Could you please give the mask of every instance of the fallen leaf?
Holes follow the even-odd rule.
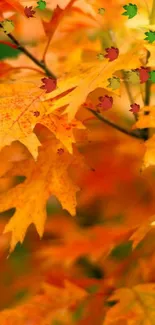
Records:
[[[1,26],[3,27],[0,26],[0,27],[4,32],[5,33],[7,34],[12,33],[13,29],[14,31],[14,22],[11,20],[7,19],[3,21],[1,21],[0,25],[3,25]]]
[[[109,83],[110,84],[106,87],[112,88],[112,90],[118,90],[116,89],[120,88],[120,79],[116,77],[113,77],[108,79]]]
[[[131,109],[128,111],[131,111],[133,113],[138,113],[140,109],[140,105],[135,103],[130,105]]]
[[[109,59],[110,62],[116,60],[118,57],[119,53],[119,49],[114,47],[110,47],[112,48],[106,48],[105,50],[107,53],[104,57]]]
[[[99,108],[103,110],[104,111],[106,111],[110,109],[111,107],[112,109],[113,102],[113,98],[109,96],[105,95],[103,98],[103,96],[99,97],[99,101],[101,102],[97,105],[97,108]]]
[[[142,76],[140,81],[139,71],[140,69],[139,70],[137,69],[135,70],[130,70],[132,71],[128,70],[130,71],[125,71],[125,78],[129,83],[134,84],[139,84],[140,82],[141,80],[142,82]]]
[[[47,77],[49,78],[43,78],[41,79],[44,84],[45,85],[43,85],[39,88],[46,90],[46,93],[49,93],[56,89],[57,83],[56,79],[55,79],[51,77]]]
[[[34,17],[35,11],[31,8],[34,8],[32,6],[28,7],[26,6],[24,9],[25,14],[27,17],[28,18]]]
[[[137,47],[133,49],[128,54],[120,54],[117,60],[111,62],[107,62],[107,60],[97,63],[95,68],[91,66],[92,67],[86,69],[82,77],[82,72],[78,77],[74,77],[70,78],[65,77],[61,84],[60,84],[58,79],[58,90],[53,91],[51,94],[44,95],[43,100],[53,99],[51,107],[51,112],[58,108],[62,107],[67,106],[64,112],[68,114],[69,121],[71,121],[74,117],[77,112],[80,105],[84,103],[89,93],[99,87],[104,88],[108,90],[107,85],[107,79],[111,77],[114,72],[119,70],[126,69],[136,68],[141,65],[139,58],[137,56],[137,50],[140,48],[138,44]],[[68,89],[71,89],[66,96],[62,94]],[[55,97],[59,96],[57,95],[61,95],[59,99]],[[56,101],[53,100],[56,99]]]

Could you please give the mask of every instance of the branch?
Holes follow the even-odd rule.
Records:
[[[56,77],[53,72],[49,70],[44,62],[40,61],[33,56],[26,48],[22,46],[16,38],[10,33],[7,34],[7,35],[10,39],[17,47],[17,48],[33,61],[36,65],[40,67],[46,74],[46,75],[55,79],[56,79]],[[4,28],[3,27],[0,23],[0,28]]]
[[[112,122],[107,119],[94,110],[90,108],[87,108],[88,112],[89,111],[98,119],[110,126],[119,131],[125,134],[135,138],[146,140],[145,137],[145,135],[142,135],[141,132],[139,134],[131,131],[127,130],[124,128],[120,126],[119,126]]]

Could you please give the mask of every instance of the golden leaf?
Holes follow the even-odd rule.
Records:
[[[73,182],[69,175],[68,171],[73,164],[80,164],[80,157],[82,163],[82,158],[74,153],[75,156],[70,155],[61,145],[59,141],[55,140],[50,140],[40,148],[37,163],[32,159],[20,163],[15,165],[14,172],[13,174],[19,175],[19,173],[27,176],[25,182],[9,190],[5,195],[0,197],[0,211],[4,211],[16,206],[16,211],[6,226],[4,230],[5,233],[11,231],[12,233],[11,246],[10,250],[13,250],[18,241],[22,242],[29,224],[34,223],[39,234],[41,237],[43,234],[45,221],[46,219],[46,205],[48,198],[52,195],[56,196],[64,209],[68,210],[71,215],[75,216],[76,200],[76,193],[79,189]]]
[[[110,62],[106,59],[102,62],[97,62],[95,67],[87,67],[86,71],[80,75],[76,78],[74,72],[74,77],[69,77],[67,80],[67,75],[62,83],[62,85],[58,83],[58,89],[54,91],[50,94],[45,95],[42,100],[55,99],[57,100],[51,105],[51,113],[58,108],[68,105],[64,112],[68,114],[69,122],[73,119],[77,112],[80,105],[84,103],[89,93],[99,87],[109,90],[107,86],[107,81],[112,75],[116,71],[123,69],[133,69],[141,66],[140,60],[137,55],[137,51],[138,51],[140,47],[139,43],[134,49],[130,50],[128,54],[122,54],[114,61]],[[71,89],[66,96],[62,94],[67,90]],[[59,95],[61,95],[60,99],[54,98]]]
[[[85,129],[85,127],[80,121],[76,120],[76,119],[71,122],[73,123],[68,123],[67,117],[64,114],[63,116],[59,114],[49,114],[51,115],[44,116],[40,123],[49,129],[56,137],[66,148],[69,152],[69,153],[73,153],[72,144],[75,143],[75,138],[73,133],[74,129]]]
[[[25,83],[21,84],[17,83],[15,84],[0,84],[0,121],[1,125],[0,130],[0,143],[1,141],[0,149],[6,145],[10,145],[13,140],[18,140],[28,147],[28,148],[35,159],[37,158],[38,147],[40,143],[36,136],[33,132],[34,127],[45,112],[45,108],[40,102],[40,96],[42,93],[42,91],[32,83]],[[34,116],[35,111],[39,111],[39,117]]]
[[[135,325],[142,324],[147,325],[151,325],[155,323],[155,307],[154,309],[155,301],[155,283],[145,283],[147,284],[142,284],[135,286],[131,288],[121,288],[116,291],[112,296],[110,300],[117,301],[117,304],[108,311],[103,325],[112,325],[116,324],[120,319],[120,325],[124,319],[126,325],[131,325],[129,324]]]

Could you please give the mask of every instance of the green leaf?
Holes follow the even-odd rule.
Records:
[[[38,4],[37,8],[41,9],[39,10],[44,10],[46,7],[46,2],[42,0],[40,0],[36,3]]]
[[[151,71],[149,73],[150,77],[149,80],[151,80],[154,84],[155,82],[155,70]]]
[[[145,33],[146,37],[147,36],[144,40],[146,40],[150,43],[153,43],[155,40],[155,31],[151,31],[150,29],[150,31]]]
[[[16,58],[20,53],[21,55],[21,51],[17,49],[14,49],[9,46],[4,44],[0,44],[0,60],[2,60],[6,58],[12,57]]]
[[[137,13],[138,9],[136,4],[129,3],[128,5],[124,5],[123,7],[125,10],[124,14],[123,12],[122,15],[127,16],[128,16],[128,19],[130,19],[137,15]]]

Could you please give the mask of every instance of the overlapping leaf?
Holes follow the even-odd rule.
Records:
[[[42,94],[42,90],[38,89],[34,84],[30,83],[21,84],[15,83],[17,84],[1,84],[0,87],[0,142],[0,146],[1,148],[6,145],[9,145],[13,140],[18,140],[24,144],[29,150],[35,159],[37,158],[38,147],[40,144],[39,140],[33,132],[35,126],[39,119],[34,116],[35,110],[39,111],[41,118],[45,111],[44,106],[40,104],[40,95]]]
[[[72,145],[72,144],[76,142],[75,139],[74,134],[74,130],[77,129],[85,129],[85,127],[80,121],[76,120],[76,119],[71,122],[73,123],[68,123],[67,117],[65,115],[55,114],[50,114],[46,116],[39,122],[43,125],[49,129],[55,136],[67,149],[71,154],[73,152]]]
[[[89,93],[99,87],[109,90],[107,87],[107,81],[112,75],[115,71],[123,69],[132,69],[136,68],[140,66],[140,62],[137,56],[137,52],[140,47],[139,43],[138,46],[130,51],[128,54],[124,54],[120,55],[117,59],[111,62],[105,61],[97,63],[95,69],[92,67],[87,71],[87,75],[80,76],[76,79],[74,76],[74,82],[72,82],[69,74],[68,78],[66,77],[60,84],[58,80],[58,89],[54,91],[50,94],[44,95],[44,100],[52,99],[56,99],[51,108],[51,112],[60,107],[67,106],[64,113],[67,113],[70,121],[74,118],[81,104],[84,103]],[[70,89],[71,90],[65,97],[63,92]],[[59,99],[55,97],[61,95]],[[65,82],[65,87],[63,86]],[[75,89],[72,88],[75,87]]]
[[[39,234],[41,237],[43,234],[45,221],[46,219],[46,204],[50,195],[55,195],[60,202],[63,208],[64,209],[68,210],[71,215],[75,215],[76,201],[76,194],[79,189],[73,182],[69,176],[68,171],[72,164],[76,162],[82,163],[80,156],[71,156],[63,147],[63,152],[60,156],[59,151],[62,147],[60,142],[56,140],[51,140],[42,147],[40,149],[37,163],[32,159],[21,162],[16,166],[11,175],[24,175],[27,177],[25,182],[16,186],[7,192],[4,197],[0,197],[0,211],[4,211],[13,207],[17,207],[15,213],[6,226],[4,231],[7,232],[12,231],[11,247],[11,251],[13,250],[18,241],[22,242],[24,238],[27,229],[30,224],[34,223]]]
[[[111,300],[118,302],[114,307],[110,308],[102,325],[107,325],[122,324],[131,325],[129,324],[135,325],[139,324],[150,325],[154,324],[155,318],[155,307],[154,309],[155,301],[155,287],[154,283],[148,283],[144,284],[140,284],[136,286],[129,288],[123,288],[119,289],[112,295]]]

